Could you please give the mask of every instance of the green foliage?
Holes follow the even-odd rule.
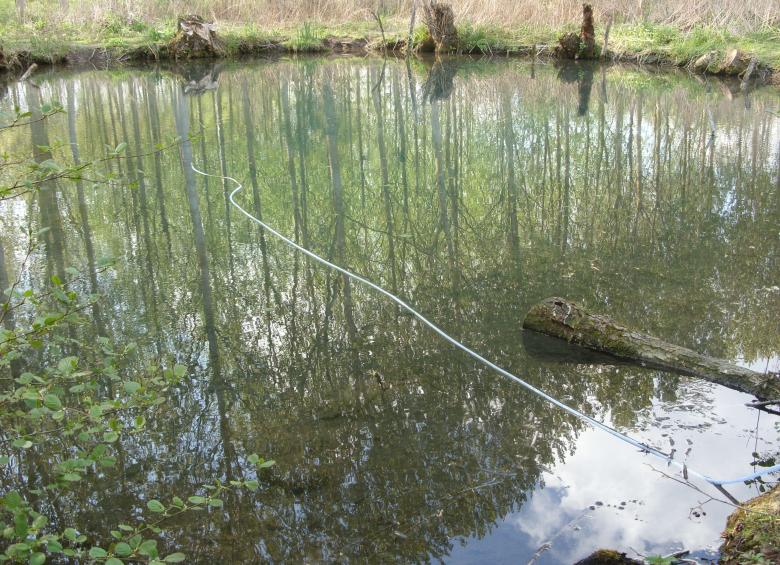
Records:
[[[672,565],[676,560],[672,557],[667,557],[658,555],[656,556],[649,556],[644,559],[648,565]]]
[[[485,26],[475,26],[467,24],[460,27],[458,31],[461,51],[469,53],[478,52],[485,54],[489,54],[495,51],[507,51],[507,46],[506,37],[498,33],[499,30]]]
[[[759,62],[771,67],[777,67],[780,63],[780,29],[771,27],[740,35],[733,34],[723,28],[699,25],[684,31],[678,28],[667,25],[645,23],[614,26],[610,34],[610,50],[618,52],[665,58],[676,64],[686,64],[711,51],[715,51],[722,54],[729,48],[737,48],[756,56]],[[603,30],[596,38],[603,37]]]
[[[325,36],[324,28],[310,22],[304,22],[295,32],[293,36],[285,43],[293,52],[314,52],[324,50],[323,40]]]
[[[31,468],[46,468],[40,482],[24,481],[18,487],[0,486],[0,562],[43,564],[49,556],[117,565],[126,561],[141,561],[153,564],[184,562],[184,553],[160,554],[157,538],[165,522],[187,512],[224,507],[223,494],[239,488],[254,492],[260,487],[256,477],[202,485],[203,494],[190,496],[186,502],[176,495],[165,501],[154,499],[145,502],[146,515],[135,524],[119,524],[107,540],[96,539],[77,522],[57,525],[50,515],[55,500],[69,497],[70,491],[89,489],[93,483],[110,477],[126,441],[144,442],[147,421],[172,409],[169,396],[187,376],[187,366],[178,363],[136,364],[136,343],[117,344],[107,337],[90,335],[88,314],[100,297],[76,291],[87,277],[68,267],[66,280],[54,274],[43,288],[25,288],[17,280],[9,289],[0,289],[0,425],[0,466],[12,476],[25,476]],[[52,148],[38,146],[37,160],[7,159],[0,166],[0,198],[12,199],[52,182],[82,180],[86,171],[97,178],[100,160],[82,166],[52,159]],[[32,113],[18,111],[3,118],[2,134],[16,128],[35,127],[63,111],[60,105],[49,103]],[[253,454],[247,457],[255,476],[275,463]],[[106,161],[125,157],[128,144],[106,149]],[[28,258],[36,253],[35,239],[46,236],[49,227],[27,236],[31,242]],[[99,262],[100,271],[109,269],[109,259]]]

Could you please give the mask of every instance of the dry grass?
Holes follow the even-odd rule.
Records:
[[[195,13],[224,22],[253,24],[265,28],[311,22],[328,24],[372,20],[372,10],[399,24],[409,16],[412,0],[71,0],[67,15],[61,13],[61,0],[28,0],[28,12],[39,17],[66,19],[75,24],[93,23],[118,18],[127,21],[142,21],[149,22],[172,19],[181,14]],[[667,24],[683,30],[702,25],[718,27],[734,32],[756,31],[780,25],[780,5],[777,0],[647,0],[605,0],[594,2],[596,22],[604,21],[611,14],[617,23],[642,23]],[[581,10],[580,0],[450,0],[458,20],[467,21],[475,25],[491,25],[505,28],[532,25],[558,26],[578,21]]]

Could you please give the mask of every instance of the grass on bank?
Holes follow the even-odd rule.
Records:
[[[0,48],[5,54],[6,64],[18,53],[26,53],[28,60],[39,62],[58,62],[75,49],[106,48],[120,53],[141,48],[155,53],[175,35],[176,26],[174,18],[151,22],[135,17],[121,17],[115,14],[89,23],[79,24],[66,20],[33,19],[23,24],[16,23],[13,8],[9,13],[8,0],[0,1]],[[613,25],[609,37],[609,50],[618,58],[684,65],[710,51],[724,52],[734,46],[754,56],[765,66],[776,70],[780,69],[780,27],[765,26],[757,30],[739,34],[732,33],[723,28],[701,25],[685,30],[669,25],[653,23],[623,23]],[[347,41],[365,41],[370,46],[381,46],[383,35],[376,20],[364,19],[335,24],[327,24],[310,21],[263,26],[252,23],[240,24],[218,21],[218,31],[231,55],[259,51],[269,46],[296,52],[327,51],[326,40],[336,38]],[[527,52],[534,46],[539,50],[551,49],[563,32],[579,30],[577,22],[554,26],[520,24],[503,26],[459,20],[460,50],[465,53],[492,54]],[[382,17],[384,40],[390,43],[405,41],[408,33],[408,20],[397,17]],[[426,33],[419,25],[414,34],[414,41],[421,41]],[[603,41],[604,30],[597,20],[596,36],[599,43]]]

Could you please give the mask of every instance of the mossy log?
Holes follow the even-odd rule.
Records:
[[[722,360],[703,355],[686,348],[665,342],[655,337],[630,329],[603,315],[592,314],[576,304],[563,298],[553,297],[534,305],[529,311],[523,323],[524,328],[560,338],[574,344],[647,366],[676,372],[704,379],[738,391],[752,394],[762,400],[780,399],[780,378],[774,375],[764,375]]]
[[[719,562],[723,565],[737,565],[748,562],[753,563],[780,563],[780,487],[776,486],[773,489],[741,505],[728,519],[726,528],[722,535],[724,542],[720,549],[721,556]],[[762,557],[763,561],[756,560],[757,554]]]
[[[579,561],[574,565],[642,565],[642,562],[627,557],[626,554],[614,550],[606,549],[600,549],[584,559]]]

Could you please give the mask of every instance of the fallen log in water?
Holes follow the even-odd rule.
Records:
[[[534,305],[529,311],[523,323],[524,328],[560,338],[583,347],[609,354],[615,357],[660,369],[669,370],[705,379],[729,388],[752,394],[763,400],[780,398],[780,378],[773,375],[764,375],[719,359],[709,357],[628,328],[605,316],[590,313],[574,303],[560,297],[552,297]]]

